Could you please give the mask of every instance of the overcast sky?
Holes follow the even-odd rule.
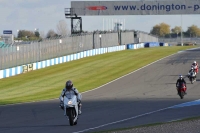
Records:
[[[64,8],[70,8],[70,4],[72,0],[0,0],[0,35],[2,35],[4,30],[12,30],[15,35],[17,34],[17,30],[30,30],[34,31],[35,28],[38,28],[40,32],[44,32],[46,34],[48,30],[52,29],[56,31],[56,26],[60,20],[64,20],[68,23],[68,28],[70,31],[70,19],[66,19],[64,13]],[[151,30],[154,25],[164,22],[168,24],[173,28],[175,26],[181,26],[181,15],[154,15],[152,16],[145,15],[141,16],[82,16],[83,24],[83,30],[88,31],[99,30],[103,30],[103,19],[117,20],[125,20],[125,29],[133,29],[148,32]],[[183,15],[182,20],[183,30],[186,30],[188,26],[195,25],[200,26],[200,15]],[[80,0],[78,1],[84,1]]]

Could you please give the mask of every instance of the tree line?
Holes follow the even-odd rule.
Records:
[[[28,41],[39,40],[43,38],[53,38],[63,36],[65,36],[69,34],[69,31],[67,27],[67,23],[63,20],[60,20],[57,25],[56,28],[57,31],[55,31],[52,29],[49,30],[45,36],[44,32],[39,32],[39,30],[32,31],[26,30],[19,30],[16,38],[14,39],[19,40]],[[154,26],[153,27],[150,31],[151,34],[159,37],[172,38],[180,37],[181,35],[181,26],[175,26],[174,28],[170,29],[170,25],[169,25],[165,23],[161,23]],[[200,37],[200,29],[198,26],[194,25],[191,26],[190,25],[186,31],[182,31],[182,36],[185,37]],[[87,33],[87,31],[84,32]]]
[[[154,26],[153,27],[150,32],[152,34],[160,37],[171,38],[180,37],[181,35],[181,29],[182,31],[182,36],[185,37],[200,37],[200,28],[198,26],[194,25],[188,27],[186,31],[183,31],[181,27],[182,26],[175,26],[174,28],[170,29],[170,25],[169,25],[165,23],[161,23],[159,24],[158,24]]]
[[[38,32],[40,31],[36,29],[35,31],[25,30],[18,30],[18,33],[16,38],[14,39],[19,40],[28,41],[41,40],[43,38],[51,38],[63,36],[66,36],[68,33],[69,32],[67,28],[67,24],[64,20],[60,20],[62,21],[59,21],[56,27],[57,32],[52,29],[49,30],[46,35],[42,32]]]

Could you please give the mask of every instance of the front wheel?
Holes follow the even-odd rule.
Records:
[[[75,125],[74,120],[74,111],[71,107],[69,110],[68,108],[68,115],[70,126],[71,126]]]
[[[184,92],[182,91],[180,91],[178,92],[181,99],[183,99],[184,95]]]
[[[192,78],[190,78],[191,84],[195,83],[194,82],[194,79]]]
[[[184,97],[184,93],[185,92],[181,91],[181,99],[185,98]]]
[[[74,123],[74,125],[77,125],[77,121],[78,121],[77,119]]]

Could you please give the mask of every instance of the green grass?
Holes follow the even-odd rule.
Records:
[[[178,51],[188,49],[194,47],[188,46],[182,46],[184,47],[176,46],[168,47],[147,48],[135,50],[128,50],[110,53],[85,58],[61,64],[34,71],[3,79],[0,80],[0,105],[27,102],[45,100],[49,99],[58,98],[61,92],[61,89],[63,89],[66,81],[70,79],[73,81],[75,87],[81,92],[93,89],[126,74],[127,74],[152,62],[171,54],[175,53]]]

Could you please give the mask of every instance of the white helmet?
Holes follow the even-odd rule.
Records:
[[[181,75],[179,75],[180,80],[182,78],[184,77]]]
[[[193,62],[196,64],[196,61]]]

